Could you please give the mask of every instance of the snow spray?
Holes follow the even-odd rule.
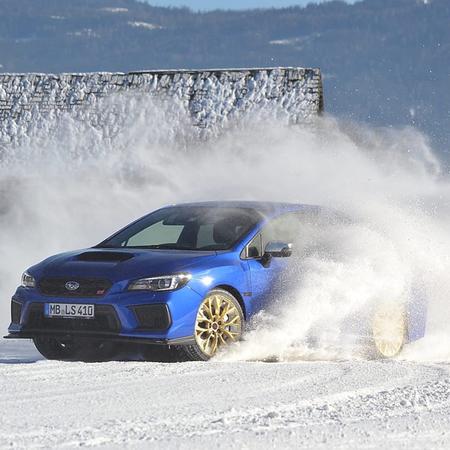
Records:
[[[358,222],[328,230],[326,234],[308,237],[322,240],[331,251],[325,254],[309,254],[302,263],[302,279],[297,291],[285,299],[274,299],[274,306],[254,317],[244,341],[217,357],[226,360],[291,360],[352,357],[342,323],[374,298],[398,298],[405,294],[412,280],[418,276],[429,301],[429,309],[426,338],[406,348],[401,357],[416,360],[449,360],[450,278],[450,185],[446,169],[430,147],[426,136],[411,128],[385,129],[342,123],[330,117],[319,119],[313,127],[292,126],[254,113],[237,124],[230,123],[219,135],[209,140],[199,140],[193,136],[188,118],[164,106],[136,99],[134,113],[114,136],[107,135],[87,121],[76,120],[69,115],[60,117],[49,133],[45,123],[36,128],[34,137],[18,147],[5,149],[0,155],[0,327],[5,334],[9,319],[9,300],[24,269],[48,256],[66,250],[91,246],[134,219],[162,205],[191,201],[220,200],[259,200],[295,202],[324,205],[358,218]],[[313,334],[316,345],[308,345]],[[120,107],[121,97],[113,99]]]

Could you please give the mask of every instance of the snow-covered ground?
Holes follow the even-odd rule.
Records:
[[[0,448],[56,448],[86,446],[160,448],[391,448],[450,448],[450,365],[392,361],[377,362],[367,361],[264,363],[260,362],[157,363],[129,361],[88,364],[43,361],[28,342],[0,342],[0,389],[2,393],[0,423]]]

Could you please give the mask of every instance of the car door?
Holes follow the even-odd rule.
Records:
[[[299,232],[299,221],[297,216],[293,213],[289,213],[278,217],[270,221],[262,230],[245,248],[243,254],[243,258],[246,259],[249,267],[250,276],[252,307],[252,311],[256,312],[267,307],[269,303],[282,299],[286,286],[291,285],[293,280],[287,280],[282,275],[288,273],[287,269],[291,262],[291,258],[275,257],[271,258],[270,263],[266,265],[263,257],[265,248],[269,242],[278,241],[289,243],[294,242],[295,234]]]

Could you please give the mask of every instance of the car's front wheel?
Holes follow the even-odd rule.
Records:
[[[69,339],[49,337],[37,337],[33,339],[34,344],[39,352],[45,358],[51,360],[70,360],[75,359],[78,349],[78,347],[73,340]]]
[[[85,339],[77,339],[66,337],[62,338],[52,337],[35,337],[33,341],[37,349],[46,359],[53,360],[64,360],[92,362],[97,361],[102,361],[110,359],[113,355],[115,350],[113,342]]]
[[[196,318],[194,335],[195,337],[195,343],[191,345],[185,346],[180,349],[184,354],[185,358],[189,360],[207,360],[214,356],[220,349],[240,340],[242,336],[244,325],[244,317],[242,309],[236,298],[230,292],[220,289],[214,289],[204,298],[198,309]]]

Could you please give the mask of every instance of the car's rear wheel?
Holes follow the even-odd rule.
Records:
[[[114,343],[106,341],[88,339],[67,337],[60,338],[54,337],[35,337],[33,341],[37,349],[46,359],[53,360],[64,360],[92,362],[99,361],[104,361],[110,359],[114,354],[115,350]]]
[[[372,333],[374,352],[376,357],[381,358],[392,358],[398,355],[402,350],[406,341],[407,333],[407,324],[406,313],[404,305],[396,302],[390,303],[382,303],[376,306],[372,319]]]
[[[240,340],[242,336],[244,325],[244,317],[242,309],[239,303],[235,297],[227,291],[220,289],[214,289],[208,293],[200,305],[196,317],[194,336],[196,342],[192,345],[185,346],[180,349],[187,360],[207,360],[214,356],[220,349]]]

